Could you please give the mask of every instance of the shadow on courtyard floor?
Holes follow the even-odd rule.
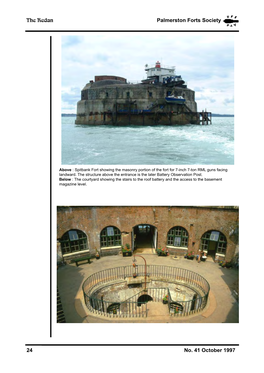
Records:
[[[82,286],[80,286],[86,277],[87,277],[81,266],[77,267],[72,265],[64,265],[59,267],[57,271],[57,285],[59,292],[66,322],[67,323],[82,323],[83,319],[77,312],[75,306],[75,299],[78,293]],[[91,260],[91,264],[86,265],[92,265],[93,260]]]
[[[219,268],[222,273],[221,278],[222,276],[222,279],[228,287],[230,291],[230,296],[232,300],[232,306],[226,318],[225,323],[230,323],[239,322],[239,269],[237,268],[225,268],[219,267]]]

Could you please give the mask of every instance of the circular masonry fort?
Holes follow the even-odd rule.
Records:
[[[119,76],[105,75],[95,76],[94,81],[90,80],[81,91],[81,99],[77,104],[77,114],[75,124],[88,125],[147,125],[160,124],[165,125],[192,124],[211,124],[211,114],[205,111],[197,112],[197,104],[195,101],[195,92],[187,87],[186,83],[180,75],[175,75],[175,66],[166,66],[157,61],[155,65],[145,65],[145,71],[148,77],[140,82],[127,82],[127,79]]]

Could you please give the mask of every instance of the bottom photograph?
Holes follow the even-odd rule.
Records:
[[[239,208],[235,206],[57,206],[57,323],[239,323]]]

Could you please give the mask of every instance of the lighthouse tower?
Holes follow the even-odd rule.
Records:
[[[145,65],[145,70],[147,73],[147,79],[143,80],[142,79],[142,83],[147,84],[160,84],[170,86],[170,87],[175,86],[181,86],[186,88],[185,82],[180,75],[175,75],[175,66],[168,66],[162,65],[158,60],[155,65]]]
[[[156,79],[157,82],[163,82],[163,78],[166,78],[170,76],[174,76],[175,74],[175,66],[170,66],[160,65],[162,64],[158,61],[154,64],[156,65],[150,65],[146,64],[145,66],[145,70],[147,73],[147,79],[152,79],[152,78]]]

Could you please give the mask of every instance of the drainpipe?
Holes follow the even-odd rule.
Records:
[[[147,266],[145,258],[143,256],[135,254],[134,257],[133,262],[136,262],[135,257],[136,256],[140,257],[144,260],[145,264],[145,286],[144,290],[146,290],[146,280],[147,270]]]

